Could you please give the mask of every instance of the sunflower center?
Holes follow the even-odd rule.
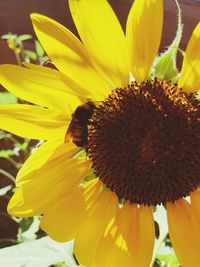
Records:
[[[92,166],[94,174],[101,179],[105,186],[116,193],[120,199],[128,200],[132,203],[150,205],[154,205],[176,200],[186,196],[200,185],[200,104],[195,98],[193,94],[187,94],[173,84],[155,79],[154,81],[148,81],[140,83],[134,82],[125,88],[115,89],[101,105],[95,108],[88,131],[88,155],[92,162]]]

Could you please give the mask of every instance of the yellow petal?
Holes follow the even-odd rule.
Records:
[[[138,208],[136,205],[127,203],[120,209],[118,211],[115,222],[113,224],[107,231],[99,244],[96,258],[95,267],[108,267],[112,266],[119,267],[124,266],[129,267],[136,266],[145,267],[149,266],[152,258],[154,242],[155,233],[154,232],[154,225],[152,209],[148,207],[143,207]]]
[[[52,79],[52,77],[54,77],[56,81],[57,78],[59,83],[60,82],[58,90],[63,92],[66,93],[71,94],[81,99],[82,100],[86,100],[90,95],[90,93],[88,89],[84,88],[79,85],[69,77],[66,75],[56,70],[46,67],[43,66],[25,62],[22,65],[32,70],[34,70],[42,73],[47,76],[47,79]]]
[[[8,210],[10,214],[18,216],[31,216],[44,213],[46,209],[55,203],[56,199],[60,199],[76,187],[87,174],[90,166],[88,162],[84,159],[78,159],[68,158],[78,149],[72,144],[62,144],[60,140],[48,141],[44,144],[36,151],[33,153],[25,163],[22,168],[18,173],[16,183],[18,187],[8,206]]]
[[[191,193],[190,192],[191,203],[195,213],[196,213],[196,215],[200,217],[200,189],[198,189],[196,190]]]
[[[99,199],[101,195],[100,193],[104,190],[104,186],[102,182],[97,178],[94,179],[83,184],[82,186],[84,189],[84,194],[85,200],[87,203],[87,211],[91,209]],[[88,216],[88,211],[87,214]]]
[[[190,205],[185,199],[179,199],[174,204],[170,203],[167,204],[167,212],[169,231],[171,241],[176,253],[182,267],[187,267],[191,266],[194,267],[198,267],[200,262],[200,241],[199,243],[200,237],[200,222],[199,218],[194,210],[192,205]]]
[[[7,209],[7,210],[9,214],[15,216],[30,217],[41,214],[40,213],[36,207],[36,213],[35,210],[34,211],[35,207],[33,209],[32,206],[30,204],[25,202],[24,199],[24,195],[22,187],[15,189],[14,195],[13,195],[8,204]],[[37,207],[39,203],[36,203]],[[42,210],[40,207],[38,208]],[[31,190],[29,193],[30,194]],[[20,208],[21,206],[21,210]],[[40,204],[41,206],[41,203]]]
[[[82,223],[75,236],[75,240],[74,247],[75,254],[80,264],[84,265],[89,266],[93,263],[95,255],[97,251],[98,244],[106,229],[110,221],[112,221],[115,215],[116,210],[118,201],[115,194],[109,191],[101,193],[102,195],[97,203],[93,206],[89,212],[88,216]]]
[[[130,255],[131,255],[134,245],[133,238],[131,238],[135,233],[135,227],[137,223],[137,217],[138,210],[136,206],[134,205],[125,204],[124,208],[119,208],[117,213],[116,218],[112,225],[109,226],[105,233],[100,242],[97,250],[97,254],[95,260],[95,267],[108,267],[112,266],[119,267],[123,266],[130,267],[135,266],[131,259]]]
[[[56,204],[46,212],[41,221],[41,228],[53,239],[59,242],[65,242],[73,239],[76,229],[83,219],[85,210],[86,210],[86,206],[84,200],[83,192],[83,188],[77,187],[71,194],[63,196]]]
[[[67,126],[69,123],[69,118],[68,120],[62,115],[53,111],[40,107],[31,105],[19,104],[12,104],[8,105],[0,105],[0,128],[26,138],[46,140],[50,139],[61,138],[64,140],[64,137],[66,132]]]
[[[152,258],[154,245],[155,237],[155,229],[153,215],[153,211],[151,207],[145,206],[140,206],[138,212],[138,228],[135,229],[135,235],[137,232],[135,243],[134,242],[135,248],[135,253],[132,254],[132,260],[135,264],[135,266],[145,267],[150,265]]]
[[[65,242],[69,240],[73,239],[77,229],[84,219],[87,213],[86,212],[88,206],[93,199],[97,197],[101,190],[101,186],[96,179],[90,182],[85,184],[84,188],[82,187],[78,187],[69,194],[67,194],[58,200],[51,208],[47,210],[41,221],[41,226],[43,230],[47,232],[50,237],[59,242]]]
[[[129,81],[129,67],[127,57],[127,52],[124,35],[123,31],[117,18],[115,14],[110,6],[106,0],[80,0],[69,0],[69,4],[72,16],[80,36],[89,54],[94,61],[97,65],[103,72],[113,83],[117,87],[122,87],[127,85]]]
[[[26,68],[13,65],[0,65],[0,83],[8,90],[17,96],[29,102],[33,103],[53,109],[60,110],[69,116],[70,116],[77,106],[80,105],[81,101],[69,91],[69,85],[66,84],[61,74],[57,71],[49,69],[50,68],[40,67],[40,70],[31,70]],[[74,92],[76,89],[74,87]]]
[[[163,22],[163,0],[135,0],[128,16],[126,33],[127,37],[128,48],[132,74],[136,80],[136,81],[141,82],[147,79],[151,69],[154,59],[158,52],[159,47],[161,38]]]
[[[178,84],[179,88],[183,88],[184,91],[189,92],[196,92],[194,91],[200,90],[200,55],[199,51],[200,43],[200,23],[198,23],[198,24],[194,30],[187,46],[187,47],[184,58],[181,72]]]
[[[18,187],[22,183],[30,180],[37,179],[40,174],[43,170],[48,169],[47,165],[48,166],[54,166],[55,160],[57,164],[58,162],[62,163],[62,159],[64,161],[67,166],[68,164],[68,159],[70,158],[76,153],[78,149],[77,148],[73,143],[69,143],[65,144],[64,143],[62,139],[53,139],[55,140],[50,140],[41,145],[26,161],[23,165],[18,174],[16,180],[16,184]]]
[[[46,75],[48,75],[57,79],[59,79],[59,82],[63,84],[62,85],[60,84],[59,90],[63,91],[71,96],[71,95],[76,97],[80,99],[82,102],[86,102],[88,98],[95,99],[93,100],[98,99],[99,95],[98,92],[95,92],[92,87],[92,91],[91,88],[85,88],[80,84],[78,82],[78,78],[77,81],[75,81],[73,80],[65,74],[57,71],[50,68],[34,64],[28,63],[23,63],[24,66],[33,70],[39,71],[45,73],[46,71]],[[74,112],[74,110],[76,106],[73,106],[73,110]],[[72,103],[72,106],[73,104],[75,105],[77,103]],[[70,106],[70,103],[67,104]]]
[[[75,36],[63,26],[55,21],[45,16],[37,14],[32,14],[31,17],[33,24],[35,32],[38,38],[46,52],[52,61],[58,69],[80,85],[90,91],[94,96],[105,97],[110,90],[110,85],[99,74],[95,69],[84,47],[80,41]]]

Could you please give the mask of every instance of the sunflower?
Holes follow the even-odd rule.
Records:
[[[74,252],[81,265],[95,267],[126,266],[148,267],[151,262],[155,237],[153,210],[156,205],[164,205],[166,209],[170,236],[172,243],[182,267],[198,267],[200,260],[200,232],[199,228],[200,218],[200,160],[199,156],[200,146],[199,132],[200,128],[200,108],[195,93],[200,87],[199,69],[200,65],[200,23],[194,30],[186,50],[178,83],[156,76],[154,65],[161,39],[163,19],[163,0],[135,0],[128,15],[126,37],[116,17],[106,0],[69,0],[71,13],[81,39],[76,38],[71,32],[55,21],[42,15],[32,13],[31,17],[36,35],[53,63],[56,69],[25,63],[26,68],[13,65],[0,65],[0,80],[2,85],[16,96],[36,105],[26,104],[4,105],[0,107],[0,127],[15,134],[28,138],[46,140],[43,144],[29,157],[17,175],[15,192],[8,206],[8,212],[15,216],[24,217],[42,214],[41,227],[55,240],[62,242],[74,239]],[[169,67],[164,64],[163,73]],[[68,143],[69,132],[71,137]]]

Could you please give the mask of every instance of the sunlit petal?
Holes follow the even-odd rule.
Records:
[[[152,207],[144,206],[143,205],[139,207],[138,214],[138,225],[135,231],[136,239],[134,244],[135,248],[132,257],[133,262],[135,262],[135,266],[139,266],[144,267],[149,266],[152,259],[154,245],[155,237],[155,230]],[[144,253],[145,250],[145,255]]]
[[[123,31],[117,18],[113,11],[106,0],[80,0],[69,0],[71,12],[73,18],[80,36],[89,54],[94,61],[107,77],[112,81],[115,86],[126,86],[129,81],[129,69],[127,57],[127,53],[124,35]]]
[[[199,51],[200,43],[200,23],[199,23],[194,30],[187,46],[184,57],[181,73],[178,84],[179,87],[184,89],[184,91],[189,92],[194,92],[198,90],[200,90],[200,55]]]
[[[42,219],[41,224],[42,229],[46,231],[50,237],[59,242],[64,242],[73,239],[75,234],[78,227],[83,221],[87,214],[86,212],[88,207],[100,193],[102,189],[101,184],[96,179],[91,182],[86,183],[84,187],[78,187],[70,193],[64,196],[49,209],[48,209]]]
[[[167,204],[167,212],[169,231],[171,241],[177,255],[181,264],[181,266],[186,267],[191,266],[198,267],[200,260],[200,241],[199,243],[200,237],[200,227],[199,229],[200,221],[200,216],[199,212],[195,211],[194,207],[185,200],[181,199],[175,202],[174,204],[170,203]]]
[[[146,80],[150,72],[155,56],[157,55],[160,43],[163,23],[163,0],[135,0],[128,16],[126,32],[127,38],[129,57],[131,66],[131,70],[135,79],[139,82]]]
[[[131,259],[131,253],[133,253],[134,242],[133,241],[133,236],[136,230],[135,226],[136,226],[138,222],[138,218],[137,214],[138,210],[136,206],[127,204],[123,208],[119,208],[117,212],[116,218],[111,225],[109,225],[106,231],[99,244],[95,261],[95,267],[108,267],[112,266],[119,267],[124,266],[128,267],[135,266]]]
[[[108,228],[101,240],[98,247],[97,252],[95,264],[96,267],[106,267],[113,266],[117,267],[126,266],[126,267],[137,266],[144,267],[149,266],[152,258],[155,235],[154,230],[154,223],[153,218],[152,209],[148,207],[142,207],[138,208],[136,205],[126,203],[123,208],[118,209],[115,221]]]
[[[37,67],[37,70],[30,69],[13,65],[0,65],[0,82],[5,88],[18,97],[27,101],[33,103],[56,110],[58,110],[63,112],[70,117],[72,113],[75,109],[81,102],[77,96],[70,88],[70,81],[66,81],[66,77],[55,70],[50,69],[46,67]],[[76,87],[74,83],[73,91],[76,91]],[[77,87],[77,92],[79,89]]]
[[[69,124],[69,118],[64,116],[59,113],[40,107],[31,105],[19,104],[12,104],[8,105],[0,105],[0,128],[1,128],[17,135],[27,138],[46,140],[51,139],[60,138],[64,139],[67,127]]]
[[[63,26],[55,21],[45,16],[37,14],[32,14],[31,17],[36,35],[55,66],[73,80],[77,82],[81,86],[89,90],[94,93],[94,96],[104,97],[108,93],[110,89],[110,84],[97,72],[86,51],[84,47],[80,41],[68,30]]]
[[[83,221],[76,234],[75,237],[74,249],[76,257],[81,264],[88,266],[93,263],[98,245],[98,244],[106,229],[110,221],[114,218],[117,206],[117,199],[115,194],[109,191],[107,192],[103,192],[102,195],[97,203],[94,203],[89,211],[88,217]]]
[[[76,159],[70,158],[78,149],[72,144],[64,144],[59,141],[61,140],[48,141],[44,144],[35,152],[28,159],[18,174],[16,184],[18,185],[15,193],[9,204],[8,209],[9,213],[16,216],[31,216],[44,213],[46,209],[50,207],[55,200],[63,197],[74,189],[88,173],[90,165],[84,158]]]

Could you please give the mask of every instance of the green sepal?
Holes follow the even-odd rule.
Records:
[[[174,1],[176,2],[178,9],[178,25],[176,35],[173,41],[166,51],[159,57],[155,60],[154,69],[154,77],[158,77],[159,79],[164,80],[175,82],[178,80],[179,76],[179,72],[177,68],[176,63],[177,51],[179,51],[179,45],[181,40],[183,28],[182,22],[181,11],[178,3],[177,0]]]

